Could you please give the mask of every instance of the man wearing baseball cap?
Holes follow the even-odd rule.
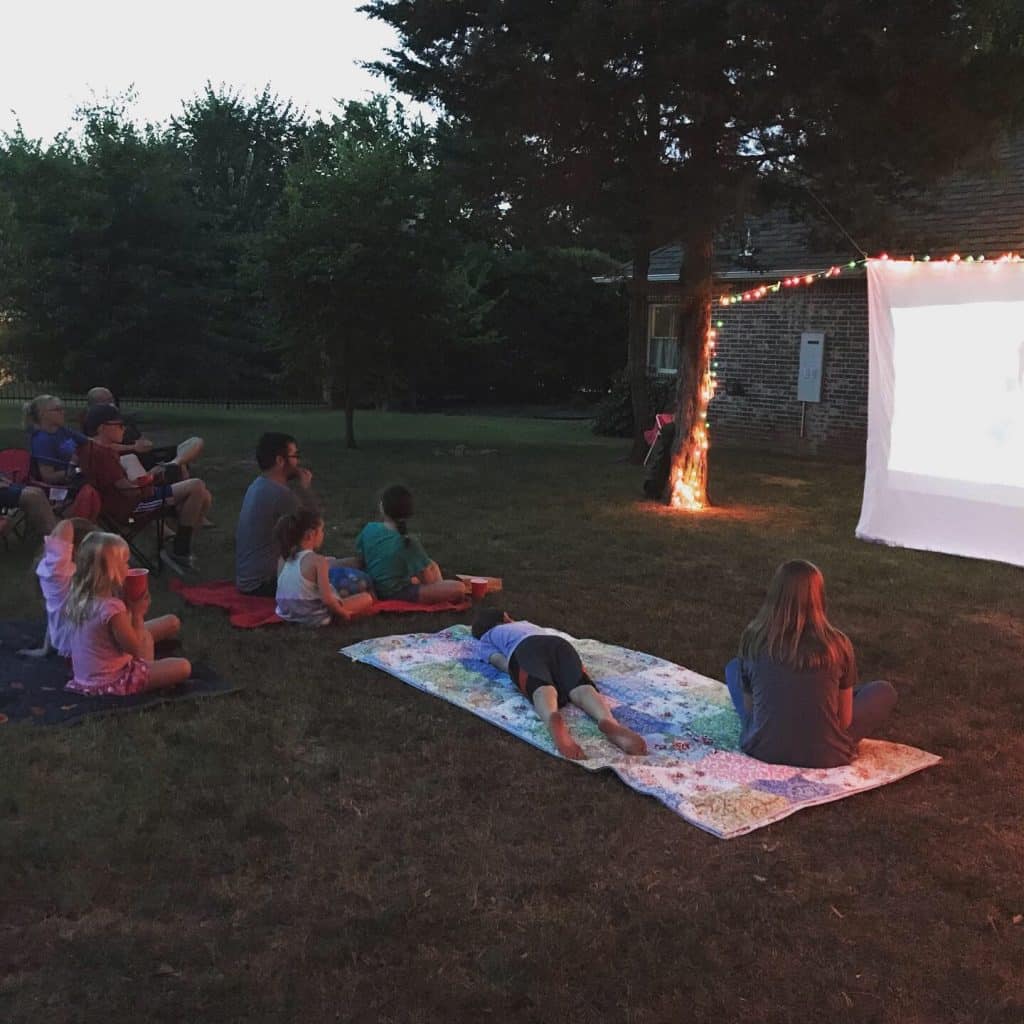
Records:
[[[132,417],[125,415],[124,444],[137,454],[143,467],[147,469],[159,469],[163,476],[163,482],[171,483],[191,475],[189,465],[199,458],[204,448],[203,437],[192,436],[176,445],[155,447],[152,441],[144,437],[138,425]],[[119,407],[112,391],[105,387],[93,387],[86,394],[87,408],[82,414],[83,427],[90,410],[99,405],[111,405]]]
[[[170,548],[160,552],[161,560],[177,574],[184,575],[196,570],[191,548],[194,529],[201,521],[212,500],[203,480],[191,478],[168,484],[154,485],[152,473],[131,481],[120,461],[117,450],[122,444],[125,424],[119,409],[115,405],[101,404],[89,409],[85,418],[85,433],[93,442],[83,445],[78,452],[79,464],[86,478],[100,494],[104,513],[116,522],[124,523],[133,515],[154,511],[164,504],[174,506],[179,524]]]

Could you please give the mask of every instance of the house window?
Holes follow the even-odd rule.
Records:
[[[678,371],[678,309],[677,305],[650,305],[649,312],[648,339],[648,370],[656,374],[675,375]]]

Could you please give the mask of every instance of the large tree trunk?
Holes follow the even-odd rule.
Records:
[[[633,433],[633,444],[630,459],[633,463],[641,463],[648,449],[642,433],[651,426],[648,422],[651,415],[648,401],[647,332],[648,311],[647,302],[650,251],[645,238],[636,246],[633,256],[633,275],[630,285],[630,295],[628,337],[628,372],[634,424]]]
[[[673,506],[695,510],[707,507],[707,475],[708,443],[706,413],[714,388],[710,365],[713,346],[711,331],[711,314],[713,298],[713,229],[711,225],[694,225],[686,241],[680,279],[682,295],[679,321],[680,337],[680,360],[675,422],[676,432],[666,498]]]

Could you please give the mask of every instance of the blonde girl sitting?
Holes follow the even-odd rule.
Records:
[[[189,661],[182,658],[154,659],[155,644],[179,634],[180,622],[175,615],[167,615],[146,622],[145,617],[151,602],[148,591],[138,600],[126,601],[121,591],[129,569],[129,548],[123,539],[115,534],[96,531],[85,537],[78,549],[75,572],[64,608],[64,617],[71,630],[70,644],[73,678],[65,689],[90,696],[126,696],[175,685],[186,680],[192,674]]]
[[[329,573],[337,560],[317,553],[324,542],[324,522],[319,512],[309,506],[300,506],[296,510],[281,517],[275,527],[275,536],[282,559],[279,568],[276,595],[276,612],[279,617],[293,623],[315,626],[328,625],[334,618],[346,621],[371,607],[374,599],[369,591],[342,598],[331,584]]]

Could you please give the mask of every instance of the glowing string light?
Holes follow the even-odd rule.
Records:
[[[673,469],[670,494],[671,507],[698,512],[706,507],[705,484],[710,425],[707,419],[709,405],[717,390],[717,369],[716,346],[718,330],[725,325],[720,319],[707,331],[703,356],[704,370],[698,390],[699,404],[687,452],[682,466]],[[834,265],[819,271],[790,277],[740,293],[722,294],[718,303],[724,307],[741,302],[757,301],[777,293],[784,288],[809,286],[819,281],[837,278],[845,271],[868,264],[869,259],[851,260],[842,267]],[[986,262],[985,255],[961,257],[958,252],[943,260],[935,260],[927,253],[918,260],[913,254],[905,260],[892,262],[955,264],[961,262]],[[987,263],[993,270],[1006,263],[1020,264],[1024,258],[1019,253],[1008,252]],[[881,253],[878,260],[891,261],[888,253]]]
[[[763,285],[741,292],[720,294],[719,306],[725,307],[744,302],[753,302],[773,295],[786,288],[807,287],[820,281],[837,278],[846,270],[856,269],[867,264],[869,259],[850,260],[845,266],[834,265],[822,270],[783,278],[770,285]],[[912,263],[932,263],[946,265],[953,265],[963,262],[974,264],[986,262],[993,267],[999,264],[1012,263],[1016,264],[1024,261],[1024,256],[1015,252],[1008,252],[988,261],[984,254],[962,256],[959,252],[942,259],[934,258],[928,253],[919,257],[913,254],[906,258],[898,260],[883,252],[875,258],[882,261]]]
[[[704,370],[698,390],[699,405],[691,435],[692,446],[688,451],[682,466],[674,468],[670,496],[671,507],[697,512],[706,506],[705,493],[706,468],[710,425],[707,421],[708,406],[713,398],[717,387],[717,374],[713,364],[718,330],[723,324],[719,321],[707,331],[703,356]]]

